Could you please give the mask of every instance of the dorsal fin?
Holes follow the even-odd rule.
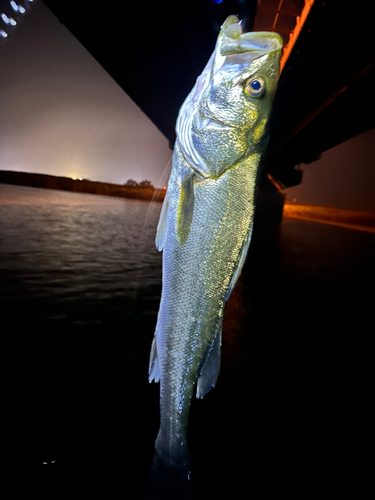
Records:
[[[160,380],[160,370],[157,350],[156,335],[156,333],[153,338],[150,354],[149,365],[149,382],[156,381],[154,382],[159,382]]]
[[[253,220],[250,228],[247,238],[241,250],[241,251],[237,267],[233,275],[227,291],[225,297],[225,301],[229,301],[228,300],[238,280],[243,268],[247,255],[250,244],[252,234],[253,226]]]
[[[196,393],[196,398],[203,398],[216,384],[220,370],[220,361],[222,338],[222,320],[221,320],[213,341],[209,349],[202,369],[198,377]]]

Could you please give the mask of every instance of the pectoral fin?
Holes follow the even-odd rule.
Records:
[[[180,244],[185,243],[189,234],[193,217],[194,205],[194,180],[195,174],[190,171],[182,178],[177,211],[177,234]]]
[[[216,384],[218,377],[220,369],[220,359],[222,339],[222,320],[221,322],[214,339],[211,345],[202,369],[198,377],[196,396],[198,398],[203,398]]]
[[[160,252],[163,249],[165,241],[167,224],[167,218],[169,203],[169,196],[167,190],[164,200],[159,219],[155,241],[156,247]]]

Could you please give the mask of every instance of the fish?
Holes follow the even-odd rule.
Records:
[[[156,327],[151,347],[149,367],[149,381],[160,382],[160,427],[156,438],[154,459],[162,468],[175,471],[189,479],[191,463],[187,435],[189,412],[193,397],[202,398],[215,386],[219,375],[222,338],[222,328],[224,309],[243,267],[251,240],[255,207],[255,195],[260,162],[267,148],[268,136],[268,123],[278,82],[283,39],[275,32],[243,32],[240,20],[235,16],[229,16],[221,27],[214,50],[202,73],[180,108],[176,124],[176,136],[170,177],[156,232],[156,246],[162,253],[162,291]]]

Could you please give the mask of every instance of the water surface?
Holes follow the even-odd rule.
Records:
[[[52,465],[68,472],[75,468],[95,476],[114,471],[123,492],[135,487],[139,498],[143,498],[158,425],[158,386],[147,382],[148,355],[156,321],[161,289],[161,256],[154,247],[153,239],[161,204],[150,208],[148,202],[0,184],[0,302],[4,333],[16,341],[11,373],[13,396],[21,417],[19,455],[23,465]],[[242,492],[256,493],[266,487],[280,493],[281,480],[292,488],[299,476],[307,476],[305,485],[328,476],[333,483],[337,472],[348,474],[359,468],[364,478],[369,472],[366,457],[374,445],[371,441],[373,385],[373,295],[375,234],[287,218],[279,225],[257,219],[247,264],[226,308],[223,331],[222,365],[217,387],[202,400],[193,401],[190,430],[195,499],[214,497],[225,492],[233,498],[242,498]],[[94,493],[95,479],[84,487]]]
[[[161,204],[151,205],[147,202],[68,192],[0,184],[0,234],[1,278],[7,292],[2,298],[3,305],[14,310],[16,315],[19,308],[27,308],[29,315],[38,320],[42,313],[44,321],[66,323],[65,328],[80,324],[86,328],[99,326],[108,321],[108,316],[123,315],[138,294],[145,290],[160,286],[160,274],[161,256],[152,243],[153,237]]]

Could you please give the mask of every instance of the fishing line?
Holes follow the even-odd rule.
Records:
[[[162,207],[162,202],[158,201],[160,199],[162,191],[166,192],[163,188],[167,185],[170,174],[173,154],[172,154],[161,175],[158,182],[158,187],[155,188],[152,198],[149,203],[146,216],[144,221],[140,240],[139,253],[142,258],[138,266],[137,273],[138,274],[134,288],[132,300],[134,305],[136,304],[143,279],[145,275],[146,261],[147,257],[146,256],[147,249],[151,244],[155,249],[155,241],[157,224],[152,228],[149,227],[149,222],[151,218],[155,213],[158,206],[160,211]],[[150,239],[150,234],[152,231],[152,244]]]

